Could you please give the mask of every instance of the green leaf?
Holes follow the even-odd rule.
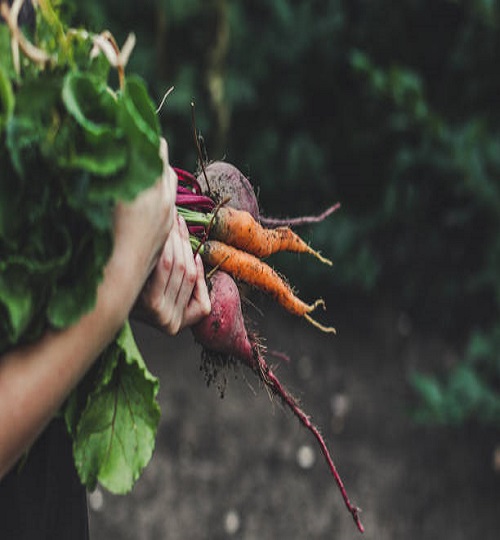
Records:
[[[3,333],[6,344],[15,344],[28,326],[34,314],[35,303],[34,299],[34,295],[26,279],[27,275],[14,268],[7,270],[3,269],[0,273],[0,334]],[[0,352],[3,349],[0,342]]]
[[[37,160],[39,153],[38,151],[39,143],[41,137],[39,127],[34,121],[27,117],[14,117],[7,125],[7,130],[6,145],[9,150],[12,164],[16,173],[23,179],[28,171],[33,169],[33,165]]]
[[[10,80],[5,69],[0,64],[0,134],[1,134],[7,122],[11,116],[14,110],[15,99]]]
[[[150,460],[153,452],[160,412],[156,399],[159,384],[157,379],[149,373],[135,342],[128,322],[122,330],[117,339],[105,352],[102,359],[103,365],[101,375],[95,389],[90,395],[79,420],[73,446],[75,462],[81,480],[89,489],[93,489],[98,482],[112,493],[123,494],[130,491],[144,468]]]
[[[77,425],[79,418],[80,409],[79,404],[79,393],[77,388],[69,395],[63,407],[63,415],[66,427],[70,437],[74,437],[76,433]]]
[[[435,378],[423,375],[419,373],[414,373],[411,379],[413,387],[420,396],[425,406],[421,407],[415,411],[415,420],[423,422],[427,422],[432,421],[440,423],[446,423],[445,403],[446,399],[441,386]]]
[[[25,237],[21,247],[17,247],[13,250],[5,249],[0,264],[0,273],[11,267],[17,267],[21,274],[25,273],[32,278],[43,279],[51,279],[60,275],[65,269],[71,257],[71,238],[67,229],[60,223],[46,219],[26,227],[23,232]],[[17,276],[13,271],[13,282]],[[35,286],[27,282],[27,286]]]
[[[14,114],[6,126],[7,139],[6,141],[14,170],[23,178],[30,173],[35,174],[45,173],[57,163],[58,153],[54,146],[54,132],[57,133],[59,120],[58,105],[61,88],[61,77],[56,74],[47,74],[46,76],[24,81],[17,91]]]
[[[74,250],[74,257],[63,275],[54,285],[54,289],[47,307],[47,318],[54,327],[63,328],[76,322],[83,315],[89,311],[95,306],[98,284],[102,281],[104,267],[111,254],[112,248],[112,238],[110,230],[100,231],[90,228],[79,240],[79,244]]]
[[[94,138],[94,142],[98,142],[100,136],[113,131],[116,118],[116,101],[104,83],[95,76],[78,72],[69,72],[64,81],[62,91],[62,96],[63,102],[67,110],[90,137]]]
[[[123,140],[123,134],[117,123],[117,106],[116,99],[103,81],[96,76],[88,73],[70,72],[65,78],[62,90],[62,96],[63,102],[68,112],[76,121],[80,129],[74,134],[73,148],[70,156],[66,164],[74,168],[80,168],[97,175],[105,176],[115,174],[125,166],[127,159],[127,150]]]
[[[148,93],[145,82],[137,76],[128,77],[125,87],[124,96],[124,101],[125,107],[137,127],[149,140],[152,146],[156,146],[159,144],[160,130],[159,120],[152,101]]]
[[[87,171],[83,170],[78,172],[74,170],[69,183],[67,197],[70,206],[74,211],[83,214],[93,228],[95,228],[99,231],[111,231],[113,224],[113,206],[112,201],[101,200],[97,201],[89,201],[89,196],[88,194],[91,181],[91,176]]]
[[[0,65],[5,71],[5,72],[9,77],[13,78],[15,77],[15,73],[12,61],[11,42],[11,36],[8,26],[0,23]]]
[[[17,244],[17,240],[15,234],[20,225],[20,221],[25,218],[19,210],[24,189],[22,180],[14,172],[11,161],[6,148],[0,148],[0,238],[7,244]],[[1,145],[4,139],[0,139]]]
[[[128,157],[127,167],[121,173],[114,178],[106,178],[106,182],[95,180],[92,185],[92,198],[111,197],[127,200],[132,200],[143,190],[153,185],[161,175],[163,171],[163,163],[159,155],[160,137],[160,131],[159,122],[152,102],[148,94],[144,82],[138,78],[133,77],[127,81],[125,89],[118,102],[119,108],[119,124],[125,134]]]

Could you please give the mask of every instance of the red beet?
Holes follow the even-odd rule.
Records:
[[[252,357],[252,347],[245,326],[241,305],[239,289],[231,276],[223,271],[216,271],[208,280],[209,293],[212,307],[209,315],[191,328],[195,338],[204,348],[210,351],[247,359]],[[256,362],[249,367],[255,368]]]
[[[201,187],[203,194],[209,195],[218,203],[219,203],[229,198],[228,205],[236,209],[248,211],[255,219],[259,219],[259,205],[253,188],[250,182],[240,170],[232,164],[222,161],[215,161],[204,167],[205,174],[202,172],[198,175],[197,180]]]
[[[286,390],[267,363],[262,353],[262,347],[258,345],[254,338],[249,336],[246,329],[241,307],[240,293],[234,280],[227,274],[217,270],[209,280],[210,296],[212,307],[211,314],[192,328],[195,338],[204,348],[207,354],[214,353],[218,355],[222,354],[237,358],[254,372],[265,385],[271,393],[280,397],[284,403],[300,421],[302,425],[312,433],[318,443],[330,470],[341,492],[344,502],[360,531],[364,530],[359,518],[359,509],[351,504],[342,481],[327,447],[326,443],[318,429],[311,421],[308,415],[301,409],[293,396]]]

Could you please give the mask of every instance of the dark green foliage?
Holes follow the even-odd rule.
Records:
[[[92,57],[93,36],[86,33],[75,34],[67,31],[49,2],[44,2],[37,10],[38,22],[33,44],[51,57],[44,66],[25,56],[15,69],[7,25],[0,25],[0,353],[38,339],[49,329],[67,328],[95,306],[97,291],[113,246],[113,214],[116,203],[131,200],[156,182],[164,169],[160,155],[160,123],[143,80],[135,76],[124,77],[119,88],[109,86],[107,60]],[[99,481],[110,490],[121,493],[130,490],[152,454],[159,417],[156,397],[159,383],[147,370],[127,323],[62,409],[73,441],[75,463],[82,482],[92,488]]]
[[[170,142],[173,162],[193,170],[197,164],[191,125],[191,100],[195,100],[198,129],[203,133],[208,159],[226,158],[248,174],[257,188],[263,213],[276,216],[316,213],[335,201],[341,201],[342,210],[310,231],[316,246],[336,260],[334,279],[321,269],[323,282],[331,281],[332,289],[349,286],[391,300],[395,307],[409,313],[421,326],[450,337],[462,336],[465,343],[480,331],[485,343],[493,343],[499,314],[500,290],[500,144],[498,99],[500,83],[497,67],[500,59],[499,4],[495,1],[404,0],[396,3],[382,0],[372,2],[331,0],[223,1],[151,1],[143,3],[87,1],[80,11],[123,37],[132,30],[138,34],[138,46],[134,67],[142,71],[157,102],[171,84],[176,88],[160,117]],[[469,379],[473,394],[498,396],[498,386],[487,369],[478,379],[479,363],[468,360],[439,390],[442,396],[431,407],[438,416],[451,407],[448,398]],[[220,124],[223,112],[210,90],[215,74],[219,77],[219,88],[231,122],[224,132]],[[226,19],[231,37],[222,55],[222,67],[213,58]],[[486,402],[477,400],[452,418],[481,414]],[[499,360],[492,345],[488,353],[498,370]]]
[[[436,377],[432,377],[416,374],[412,377],[414,386],[422,398],[424,403],[415,413],[415,420],[424,422],[435,421],[448,425],[459,425],[472,420],[477,420],[484,424],[500,427],[500,364],[498,360],[498,348],[500,344],[500,332],[498,326],[492,334],[475,333],[472,337],[464,361],[453,367],[445,381],[438,381]]]

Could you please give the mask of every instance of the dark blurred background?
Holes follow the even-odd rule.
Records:
[[[314,246],[335,260],[334,270],[284,257],[280,266],[305,297],[323,295],[331,306],[372,306],[374,318],[389,312],[395,315],[399,335],[417,334],[423,339],[445,341],[453,351],[445,361],[431,362],[431,358],[401,372],[401,385],[410,389],[411,403],[405,403],[407,423],[437,425],[456,434],[473,433],[500,439],[500,167],[500,3],[494,0],[308,0],[185,0],[109,1],[88,0],[73,8],[72,19],[97,32],[107,27],[121,44],[131,30],[137,35],[137,45],[127,70],[143,75],[157,104],[171,85],[175,88],[160,113],[173,164],[194,171],[198,160],[193,134],[192,101],[197,129],[202,134],[205,159],[230,161],[248,175],[256,188],[263,215],[278,217],[317,214],[338,200],[342,208],[319,225],[301,231]]]
[[[128,69],[146,77],[157,103],[171,86],[176,87],[160,114],[174,164],[195,171],[198,162],[193,133],[191,101],[208,160],[227,159],[248,175],[257,190],[263,214],[278,217],[317,213],[338,200],[343,205],[340,212],[304,234],[320,249],[336,260],[334,275],[320,265],[283,263],[292,283],[300,271],[300,290],[317,294],[313,287],[321,280],[323,296],[349,291],[391,304],[406,313],[418,327],[453,340],[464,349],[463,362],[454,367],[443,385],[416,377],[416,382],[428,405],[425,414],[443,422],[460,422],[472,418],[500,426],[500,327],[498,317],[500,294],[500,60],[499,3],[493,0],[403,0],[396,3],[385,0],[272,0],[208,0],[106,1],[89,0],[76,7],[75,20],[96,31],[109,28],[121,44],[131,30],[137,34],[137,46]]]

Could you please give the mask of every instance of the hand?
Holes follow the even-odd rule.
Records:
[[[203,266],[200,256],[194,257],[189,239],[188,229],[183,219],[177,216],[157,264],[146,284],[139,298],[138,307],[143,319],[154,324],[170,335],[175,335],[183,328],[194,324],[210,313],[211,308],[209,296],[205,280]]]
[[[177,176],[169,163],[167,142],[162,138],[160,148],[160,154],[164,163],[163,173],[154,186],[141,193],[130,203],[119,203],[116,208],[114,230],[114,250],[110,263],[115,275],[126,281],[133,296],[132,303],[135,301],[146,280],[155,266],[164,246],[166,240],[174,224],[176,214],[175,203],[177,187]]]

